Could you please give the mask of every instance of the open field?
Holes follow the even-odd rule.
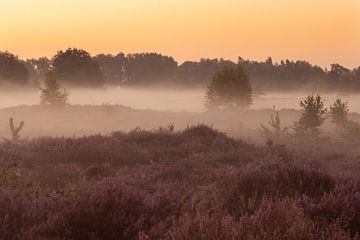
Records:
[[[181,130],[190,125],[201,123],[213,126],[215,128],[225,132],[234,137],[250,138],[254,141],[263,141],[260,135],[259,129],[261,124],[267,124],[271,115],[275,113],[272,109],[252,110],[248,110],[233,112],[187,112],[144,110],[139,110],[119,105],[90,105],[82,106],[71,106],[61,109],[55,109],[38,106],[23,106],[0,109],[0,137],[10,138],[10,132],[8,122],[12,116],[16,122],[25,121],[25,126],[21,132],[22,137],[27,137],[31,138],[43,136],[80,136],[99,133],[106,134],[115,131],[127,131],[138,127],[147,130],[155,129],[173,124],[177,130]],[[279,110],[282,126],[291,127],[298,118],[300,113],[296,110],[290,109]],[[334,126],[328,119],[321,128],[325,135],[328,135],[335,131]],[[360,122],[360,114],[356,113],[352,113],[348,115],[350,119]]]

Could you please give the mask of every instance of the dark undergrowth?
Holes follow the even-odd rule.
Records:
[[[326,146],[313,147],[308,152],[304,146],[274,146],[270,149],[265,146],[256,146],[247,142],[230,138],[223,133],[204,125],[197,125],[177,132],[171,126],[154,131],[136,129],[126,133],[118,131],[108,135],[97,135],[78,138],[42,138],[20,141],[6,141],[0,144],[0,239],[51,240],[68,239],[113,240],[126,239],[203,240],[264,239],[343,240],[360,239],[360,182],[355,175],[358,171],[357,155],[329,153]]]

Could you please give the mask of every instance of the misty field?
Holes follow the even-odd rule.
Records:
[[[329,1],[247,0],[208,1],[204,0],[162,0],[150,1],[118,0],[98,1],[0,0],[0,240],[360,240],[360,0]]]
[[[324,106],[320,95],[310,95],[300,102],[301,110],[290,108],[274,109],[262,107],[238,110],[204,111],[199,109],[195,111],[166,111],[166,104],[193,107],[192,98],[180,91],[175,94],[164,90],[152,93],[138,90],[145,109],[138,109],[118,104],[114,102],[99,104],[94,96],[102,96],[106,100],[113,99],[116,94],[102,90],[79,90],[76,97],[86,102],[62,106],[30,105],[27,96],[23,94],[25,105],[20,105],[21,98],[11,104],[19,105],[0,109],[0,173],[0,240],[48,240],[73,239],[110,240],[114,239],[213,240],[254,239],[315,240],[351,240],[360,239],[360,166],[359,131],[360,113],[348,112],[347,104],[339,99],[330,106],[330,100],[325,98]],[[297,135],[297,123],[311,130],[302,136]],[[130,92],[128,97],[136,105],[136,92]],[[171,101],[162,106],[156,98]],[[186,92],[196,99],[196,92]],[[308,125],[319,120],[314,126]],[[309,119],[308,123],[299,121]],[[189,102],[183,101],[184,96]]]
[[[0,240],[68,240],[132,240],[235,240],[313,240],[360,240],[360,116],[358,88],[359,69],[350,70],[334,64],[329,71],[302,61],[284,61],[274,64],[269,57],[264,63],[240,59],[238,63],[221,60],[203,60],[178,64],[172,58],[152,53],[121,55],[100,55],[94,58],[85,50],[72,48],[58,52],[51,60],[44,58],[23,62],[8,52],[1,53],[5,75],[22,81],[22,85],[10,84],[2,90],[0,100]],[[303,82],[309,77],[316,77],[314,82]],[[310,93],[317,88],[321,94]]]
[[[79,88],[69,89],[70,94],[69,99],[69,103],[77,105],[113,105],[118,104],[128,106],[137,109],[149,109],[161,111],[175,111],[202,112],[205,110],[204,105],[205,100],[204,95],[205,90],[200,88],[190,89],[168,88],[156,88],[106,87],[99,89],[87,89]],[[278,109],[299,109],[299,100],[310,92],[269,92],[262,95],[254,96],[254,100],[251,109],[270,109],[274,106]],[[2,91],[0,95],[0,108],[5,108],[20,105],[39,105],[39,90],[29,88],[22,89],[17,89]],[[356,94],[337,94],[324,92],[322,95],[325,99],[326,104],[331,104],[336,98],[340,97],[349,103],[351,110],[355,112],[360,112],[360,105],[356,103],[360,102],[360,95]]]
[[[329,137],[316,141],[290,141],[285,144],[266,145],[262,143],[255,145],[239,137],[233,138],[211,127],[201,124],[183,126],[182,130],[177,130],[170,124],[154,130],[143,130],[137,127],[132,130],[109,132],[121,124],[120,117],[143,119],[144,123],[151,119],[174,119],[188,121],[192,115],[135,110],[120,106],[76,107],[72,106],[60,113],[51,109],[41,112],[35,107],[20,107],[12,109],[3,109],[2,113],[9,111],[17,114],[19,120],[25,120],[24,135],[32,135],[25,128],[39,129],[48,125],[47,132],[66,118],[67,123],[87,125],[89,121],[80,115],[91,116],[92,125],[99,119],[94,116],[99,115],[104,119],[115,118],[109,122],[98,122],[108,134],[70,137],[56,137],[52,131],[53,137],[39,137],[14,141],[4,140],[0,145],[0,239],[158,239],[180,240],[201,239],[335,239],[358,239],[360,224],[360,151],[355,143],[335,140]],[[236,116],[251,117],[265,123],[270,111],[250,111]],[[219,126],[228,124],[225,119],[233,119],[235,115],[217,117]],[[32,120],[31,112],[44,117]],[[289,116],[297,117],[297,111],[289,112]],[[69,126],[68,132],[75,126]]]

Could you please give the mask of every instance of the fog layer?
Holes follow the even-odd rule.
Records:
[[[69,89],[70,94],[69,99],[70,104],[75,105],[91,105],[114,104],[119,104],[137,109],[150,109],[155,110],[199,112],[204,111],[204,89],[195,90],[173,89],[152,89],[130,88],[105,88],[103,89]],[[304,92],[300,93],[267,93],[269,94],[254,97],[251,109],[260,109],[277,107],[275,109],[299,109],[299,101],[309,94]],[[39,104],[40,98],[39,90],[34,89],[30,90],[26,90],[0,91],[0,108],[12,107],[20,105],[35,105]],[[349,102],[350,112],[360,112],[360,95],[354,95],[340,96],[333,94],[321,94],[324,98],[326,107],[333,103],[335,99],[339,97]]]

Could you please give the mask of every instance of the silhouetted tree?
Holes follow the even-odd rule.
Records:
[[[64,52],[60,51],[53,57],[52,62],[52,67],[53,77],[60,83],[64,83],[70,85],[77,86],[94,87],[98,87],[103,85],[104,81],[103,74],[100,68],[99,63],[92,59],[89,53],[81,49],[69,48]]]
[[[348,69],[338,64],[333,64],[332,63],[330,72],[328,74],[328,80],[331,87],[331,88],[339,90],[350,90],[352,85],[352,81],[351,70]]]
[[[25,65],[29,73],[29,82],[30,82],[34,85],[40,86],[40,82],[41,82],[45,80],[46,73],[50,70],[51,66],[51,63],[49,59],[45,57],[37,59],[30,59],[26,60]]]
[[[322,125],[326,118],[325,114],[326,114],[327,110],[324,106],[323,100],[322,100],[320,95],[310,95],[304,100],[300,101],[300,105],[303,109],[301,112],[301,116],[299,120],[295,122],[293,127],[296,136],[313,138],[318,136],[320,132],[319,131],[319,127]]]
[[[226,66],[236,66],[235,62],[229,61],[222,59],[202,59],[198,62],[194,61],[187,61],[180,65],[177,70],[177,79],[179,85],[195,87],[202,87],[208,83],[209,79],[211,79],[213,75],[217,72],[221,70]]]
[[[125,55],[121,52],[117,56],[101,54],[92,58],[85,50],[68,48],[65,52],[59,51],[50,62],[47,58],[30,59],[25,62],[19,60],[14,56],[6,52],[1,54],[1,61],[8,63],[0,65],[0,82],[5,79],[9,82],[26,83],[26,78],[33,84],[37,85],[44,80],[45,73],[51,69],[55,74],[55,78],[61,83],[79,86],[100,86],[104,83],[119,85],[123,84],[134,85],[154,85],[161,86],[165,84],[186,87],[205,87],[212,76],[226,66],[237,66],[235,62],[222,59],[202,59],[198,61],[186,61],[178,66],[176,61],[172,57],[154,53],[139,53]],[[255,93],[272,90],[276,91],[299,90],[328,91],[345,93],[360,91],[360,67],[352,70],[338,64],[332,64],[329,71],[306,61],[292,61],[287,59],[275,63],[270,56],[264,61],[253,61],[240,58],[238,63],[243,66],[251,81],[252,88]],[[9,64],[9,59],[19,67],[14,68],[14,64]],[[23,68],[24,63],[26,68]]]
[[[20,61],[17,56],[14,55],[8,52],[0,52],[0,81],[4,83],[25,84],[26,84],[29,76],[28,70],[26,68],[23,61]]]
[[[102,54],[96,55],[93,59],[99,63],[104,76],[105,83],[110,84],[120,85],[123,84],[126,79],[125,71],[127,60],[127,59],[123,53],[120,53],[115,56],[108,54],[109,55]]]
[[[61,107],[65,106],[67,103],[69,94],[68,93],[65,89],[61,90],[59,85],[58,85],[57,81],[54,77],[54,73],[50,72],[46,75],[46,79],[44,83],[44,86],[40,88],[41,94],[40,98],[41,102],[40,101],[41,105],[45,105]]]
[[[251,61],[239,58],[239,62],[245,69],[248,73],[251,79],[255,89],[266,90],[290,90],[294,89],[299,90],[299,87],[306,89],[310,87],[313,89],[316,88],[323,88],[327,77],[326,72],[320,67],[311,65],[311,64],[305,61],[298,61],[282,60],[279,65],[277,62],[275,65],[270,57],[264,62]]]
[[[220,71],[215,74],[212,79],[206,90],[206,105],[208,109],[241,109],[249,107],[252,102],[252,90],[249,82],[249,78],[245,70],[239,65],[235,66],[226,66]]]
[[[161,83],[168,83],[172,81],[175,75],[177,67],[177,63],[172,57],[164,56],[160,54],[154,53],[143,53],[139,54],[131,54],[127,55],[127,63],[125,69],[126,76],[128,81],[127,84],[132,85],[145,85]]]

